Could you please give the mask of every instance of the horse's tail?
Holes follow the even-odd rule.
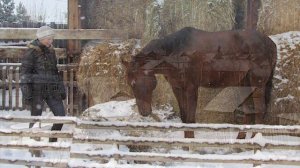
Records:
[[[272,80],[273,82],[274,69],[273,69],[268,80],[266,84],[265,95],[265,102],[267,106],[267,108],[269,107],[271,99],[272,87],[273,83]]]
[[[273,83],[273,76],[275,72],[276,65],[277,59],[277,50],[276,45],[270,38],[270,42],[268,47],[269,47],[271,51],[270,52],[271,63],[272,69],[270,75],[266,84],[265,94],[265,98],[266,108],[269,109],[271,100],[271,96]],[[266,112],[264,116],[264,117],[266,116]]]

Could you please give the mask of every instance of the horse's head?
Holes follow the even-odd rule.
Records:
[[[136,101],[138,108],[139,113],[143,116],[147,116],[151,114],[152,110],[151,106],[152,94],[152,93],[155,88],[157,84],[157,81],[153,72],[141,69],[139,66],[138,62],[133,61],[129,62],[131,63],[122,61],[126,68],[126,73],[127,81],[128,85],[132,88],[133,93],[136,99]]]

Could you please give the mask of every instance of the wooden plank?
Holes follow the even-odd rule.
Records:
[[[8,164],[19,165],[34,166],[51,167],[64,168],[68,167],[68,160],[64,159],[50,159],[35,157],[37,158],[24,158],[26,159],[21,158],[3,157],[0,158],[0,163]]]
[[[187,146],[193,149],[196,148],[208,147],[231,148],[239,148],[243,149],[247,148],[252,149],[274,149],[295,150],[300,150],[300,143],[287,144],[286,142],[279,141],[275,143],[271,140],[266,140],[263,145],[260,143],[260,139],[197,139],[171,138],[173,139],[167,138],[162,138],[140,137],[120,137],[116,138],[112,137],[98,138],[89,137],[75,136],[72,142],[75,143],[88,144],[86,143],[93,144],[114,144],[123,145],[146,146],[159,146],[170,147],[179,146],[184,147],[182,146]]]
[[[57,124],[55,123],[70,124],[76,124],[76,120],[78,120],[74,117],[70,117],[62,116],[64,117],[55,116],[51,117],[47,116],[24,116],[20,117],[16,116],[13,117],[9,115],[7,116],[0,116],[0,120],[5,121],[13,122],[28,123],[42,122],[43,123],[52,123]]]
[[[19,102],[20,96],[20,92],[19,94],[20,90],[20,67],[18,67],[16,68],[15,77],[15,81],[16,97],[16,101],[15,110],[20,109],[20,100]]]
[[[76,128],[91,129],[103,129],[126,130],[138,130],[142,131],[147,130],[154,130],[152,131],[158,130],[158,131],[167,129],[171,131],[210,131],[231,132],[235,132],[242,131],[266,133],[279,134],[300,134],[300,125],[288,126],[266,125],[245,125],[223,124],[200,124],[196,123],[192,124],[178,123],[167,123],[155,122],[151,123],[133,122],[106,122],[86,121],[78,119],[75,117],[55,117],[37,116],[17,117],[8,115],[10,116],[0,116],[0,120],[3,120],[17,122],[36,122],[53,123],[57,123],[76,124]]]
[[[147,168],[166,168],[166,166],[161,166],[154,164],[156,165],[140,164],[136,163],[132,164],[124,164],[120,163],[118,164],[113,164],[113,168],[140,168],[138,167]],[[74,162],[74,165],[71,160],[71,162],[69,162],[69,167],[76,168],[91,168],[91,166],[90,166],[84,162]],[[106,161],[104,158],[102,163],[102,161],[99,161],[101,159],[96,160],[98,161],[101,163],[92,163],[93,167],[102,168],[112,168],[110,163],[105,163]]]
[[[5,58],[16,59],[21,59],[22,57],[28,49],[28,47],[22,46],[0,46],[0,57],[1,59]],[[61,48],[55,48],[56,55],[58,59],[62,59],[67,57],[66,50],[67,49]]]
[[[0,143],[0,148],[5,148],[22,149],[39,150],[51,150],[66,151],[70,151],[71,147],[71,145],[52,144],[51,143],[47,144],[38,142],[33,143],[35,144],[19,143]]]
[[[205,106],[204,110],[210,111],[225,112],[229,112],[233,113],[245,100],[245,99],[249,97],[252,92],[257,88],[253,87],[228,87],[226,88],[225,88],[214,98]]]
[[[68,28],[71,29],[80,29],[81,27],[80,13],[78,0],[68,0]],[[80,53],[81,51],[81,45],[80,41],[76,40],[68,40],[68,54],[69,52],[70,56],[73,56],[73,54]]]
[[[3,66],[2,69],[2,108],[0,109],[4,110],[6,106],[6,78],[7,66]]]
[[[73,133],[72,132],[62,131],[53,131],[37,130],[33,130],[27,129],[29,130],[14,130],[4,129],[0,129],[0,136],[10,136],[27,137],[48,137],[65,138],[71,138],[73,137]]]
[[[13,67],[11,67],[9,68],[8,77],[8,81],[9,95],[9,107],[7,108],[12,109],[14,108],[12,108],[13,104],[12,104],[13,102],[12,97],[13,99],[12,93],[13,81],[12,83],[13,79]]]
[[[196,124],[174,123],[152,123],[130,122],[105,122],[83,121],[78,121],[76,127],[86,129],[102,129],[137,130],[143,131],[146,130],[150,130],[154,131],[155,130],[159,131],[162,130],[167,129],[171,131],[209,131],[232,132],[244,131],[249,132],[257,132],[269,134],[269,133],[276,134],[293,134],[297,135],[300,134],[300,125],[292,126],[285,126],[263,125],[244,125],[222,124]]]
[[[80,28],[81,24],[80,25],[80,20],[79,9],[78,4],[79,6],[78,0],[68,0],[68,28],[71,29],[76,29]]]
[[[72,68],[70,71],[70,91],[69,104],[69,108],[71,116],[74,116],[74,108],[73,110],[74,102],[74,92],[73,94],[74,90],[74,86],[73,84],[74,76],[74,72]]]
[[[68,113],[68,103],[69,95],[67,82],[68,80],[68,72],[67,71],[63,71],[63,80],[65,88],[66,93],[67,95],[66,94],[66,99],[63,101],[64,103],[65,112]]]
[[[260,2],[256,0],[248,0],[247,3],[246,20],[246,29],[253,30],[257,30],[257,25],[259,17],[258,16],[259,14]]]
[[[248,155],[244,156],[240,155],[216,155],[214,154],[210,155],[188,154],[168,154],[156,153],[134,152],[123,152],[119,151],[113,152],[75,152],[77,151],[71,152],[71,158],[89,159],[98,160],[99,158],[108,160],[112,158],[119,160],[135,161],[160,162],[196,162],[219,163],[228,163],[251,164],[272,164],[295,165],[300,165],[300,157],[273,156],[264,158],[259,157],[254,155]]]
[[[72,68],[73,69],[77,69],[79,65],[75,63],[71,63],[73,64],[57,64],[58,70],[68,70]],[[21,65],[21,63],[0,63],[0,67],[8,66],[9,67],[20,67]]]
[[[101,39],[104,40],[121,39],[125,39],[127,38],[127,34],[125,34],[123,30],[115,29],[76,29],[72,30],[66,29],[56,29],[54,30],[56,34],[55,39],[60,40],[66,39],[81,40],[89,40],[87,39],[94,40],[92,39],[97,40]],[[36,39],[36,34],[37,28],[0,28],[0,39]]]

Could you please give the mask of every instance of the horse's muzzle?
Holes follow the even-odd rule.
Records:
[[[141,100],[139,100],[137,99],[136,101],[138,108],[139,113],[143,116],[149,116],[152,112],[151,103]]]

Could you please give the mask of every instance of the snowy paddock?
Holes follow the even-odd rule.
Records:
[[[240,126],[225,124],[204,124],[188,125],[180,124],[180,119],[175,116],[171,108],[167,108],[153,111],[163,123],[154,123],[154,119],[150,117],[140,117],[134,110],[135,100],[119,102],[110,102],[96,105],[85,112],[81,120],[67,116],[65,122],[71,120],[72,124],[65,124],[61,133],[68,138],[59,138],[59,142],[48,144],[50,124],[44,121],[55,122],[55,120],[50,121],[51,113],[43,113],[44,118],[40,129],[38,123],[33,130],[27,129],[29,121],[9,121],[13,117],[25,118],[29,116],[29,111],[1,111],[2,120],[0,126],[0,167],[29,167],[24,165],[44,164],[44,167],[64,167],[109,167],[113,168],[124,167],[142,168],[146,167],[195,168],[247,168],[253,167],[253,161],[256,168],[300,168],[300,160],[300,138],[296,136],[283,134],[290,133],[299,133],[299,126],[265,126],[261,125],[249,126]],[[278,66],[274,78],[278,81],[274,82],[275,91],[288,90],[284,93],[278,94],[274,99],[276,105],[274,109],[283,112],[279,107],[283,107],[286,111],[291,112],[285,105],[290,102],[297,104],[299,85],[292,85],[294,81],[299,82],[296,70],[290,79],[282,72],[290,66],[284,62],[289,55],[290,48],[295,49],[299,44],[299,32],[291,32],[270,37],[276,42],[278,49],[278,65],[282,64],[282,68]],[[247,140],[235,140],[238,130],[264,132],[251,139],[251,133],[247,134]],[[183,139],[183,132],[187,129],[196,131],[196,139]],[[32,149],[43,148],[39,157],[32,157]],[[27,136],[41,134],[45,136],[38,141]],[[291,58],[299,58],[298,49],[292,54]],[[183,150],[187,145],[191,150]],[[73,123],[83,121],[80,125]],[[291,91],[286,88],[296,89]],[[10,164],[3,163],[7,160]],[[13,105],[17,104],[12,100]],[[7,94],[4,99],[8,99]],[[11,136],[13,134],[18,136]]]
[[[154,112],[162,121],[162,123],[157,123],[150,117],[140,117],[133,109],[135,102],[133,99],[128,101],[114,101],[98,105],[91,108],[84,113],[86,114],[82,119],[70,117],[53,118],[51,113],[43,113],[42,117],[35,121],[41,120],[40,128],[37,122],[34,129],[28,130],[28,123],[32,121],[28,111],[2,111],[0,128],[1,138],[0,161],[7,160],[11,161],[11,164],[0,164],[0,167],[23,167],[21,160],[25,164],[31,164],[25,161],[31,161],[31,163],[53,163],[54,167],[110,167],[114,168],[121,167],[177,167],[190,168],[194,167],[205,168],[241,168],[253,167],[252,163],[256,163],[255,167],[270,168],[300,168],[300,137],[289,135],[282,135],[288,133],[300,133],[300,126],[277,126],[255,125],[249,126],[226,124],[182,124],[179,119],[175,117],[171,118],[172,114],[172,110],[168,108],[164,110],[154,110]],[[59,142],[48,144],[47,132],[53,122],[69,123],[64,125],[62,132],[65,138],[59,138]],[[192,130],[196,131],[196,135],[195,139],[183,139],[183,130]],[[243,140],[237,140],[235,139],[239,130],[248,131],[247,138]],[[39,157],[32,157],[31,149],[43,148]],[[42,133],[44,134],[40,141],[25,137]],[[261,132],[251,139],[249,137],[253,131]],[[8,136],[4,134],[14,134],[19,136]],[[182,148],[189,146],[189,151]],[[49,164],[44,167],[52,166]]]

